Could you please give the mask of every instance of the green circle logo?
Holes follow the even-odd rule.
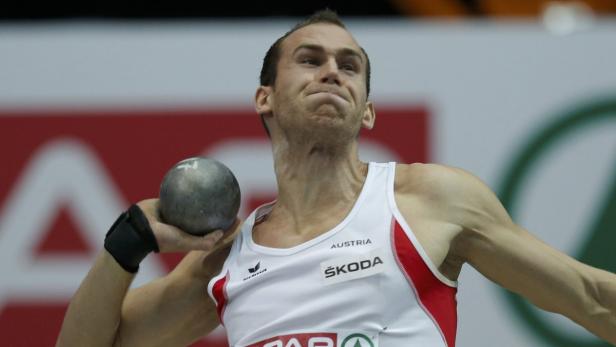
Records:
[[[374,347],[373,343],[369,337],[363,334],[359,333],[355,333],[348,336],[344,339],[341,346],[344,347]]]
[[[610,99],[597,101],[574,110],[568,113],[537,133],[530,142],[517,156],[508,169],[499,193],[501,200],[514,219],[519,206],[521,192],[528,179],[529,174],[538,163],[546,157],[549,150],[562,143],[567,137],[584,128],[602,122],[616,120],[616,97]],[[612,161],[613,169],[609,184],[606,188],[606,199],[599,204],[596,216],[591,225],[587,225],[587,230],[579,230],[587,237],[579,244],[579,248],[572,251],[571,255],[584,263],[616,273],[616,257],[613,250],[616,243],[616,157],[604,159]],[[537,337],[553,346],[566,347],[609,347],[609,343],[594,339],[575,337],[555,328],[540,315],[538,309],[521,297],[505,290],[505,295],[508,303],[523,322]]]

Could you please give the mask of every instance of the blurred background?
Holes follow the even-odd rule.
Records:
[[[287,1],[238,3],[194,1],[97,1],[76,3],[61,0],[47,3],[20,2],[0,12],[0,203],[0,346],[53,346],[67,304],[100,248],[107,228],[131,202],[157,195],[162,176],[175,162],[198,154],[222,159],[237,175],[243,194],[241,215],[276,196],[270,147],[252,105],[262,59],[267,48],[301,18],[325,6],[337,11],[371,58],[373,72],[371,97],[377,108],[376,128],[362,135],[361,154],[364,160],[441,163],[464,168],[476,174],[495,190],[516,221],[553,246],[595,266],[616,272],[616,1],[463,0],[315,1],[306,4]],[[458,346],[609,346],[562,318],[535,309],[466,267],[460,277]],[[134,285],[140,285],[169,271],[182,256],[150,256],[144,263]],[[226,346],[223,328],[193,346]]]

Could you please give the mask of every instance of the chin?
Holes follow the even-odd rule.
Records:
[[[341,118],[327,114],[325,115],[315,115],[311,123],[308,127],[307,126],[310,138],[314,139],[318,139],[319,142],[330,143],[338,143],[353,139],[354,129]]]
[[[314,119],[319,120],[327,119],[332,120],[339,122],[344,122],[344,120],[348,118],[348,114],[346,114],[345,110],[337,106],[339,105],[329,104],[323,104],[313,110],[309,111],[310,118]]]

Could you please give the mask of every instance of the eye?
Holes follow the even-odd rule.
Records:
[[[344,63],[339,67],[343,70],[350,71],[355,71],[356,69],[355,65],[351,63]]]
[[[318,60],[312,57],[304,57],[300,59],[300,63],[303,64],[310,65],[314,65],[314,66],[318,65]]]
[[[359,70],[359,66],[357,62],[355,60],[351,59],[345,59],[340,61],[339,65],[339,69],[348,72],[356,72]]]

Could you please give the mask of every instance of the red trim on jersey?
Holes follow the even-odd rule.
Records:
[[[456,338],[457,320],[456,297],[457,289],[453,287],[448,286],[439,280],[431,271],[407,235],[398,222],[394,220],[394,226],[392,232],[392,238],[394,250],[398,263],[414,291],[419,303],[427,314],[433,321],[439,330],[445,341],[448,347],[454,347]]]
[[[228,271],[225,277],[218,279],[214,284],[212,290],[213,295],[216,300],[217,312],[220,322],[224,327],[223,317],[224,311],[226,307],[227,299],[228,299],[226,287],[229,277]]]

